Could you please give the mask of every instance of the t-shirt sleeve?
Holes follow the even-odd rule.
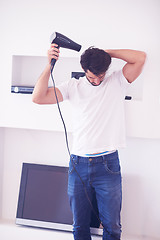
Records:
[[[117,74],[118,76],[117,77],[119,80],[121,87],[124,87],[122,88],[127,89],[130,85],[130,84],[125,77],[123,73],[122,69],[118,71]]]
[[[60,91],[63,97],[63,100],[67,100],[69,97],[69,81],[67,81],[60,84],[61,85],[56,86]]]
[[[130,84],[127,80],[123,74],[122,68],[121,70],[120,70],[116,72],[115,71],[115,76],[118,81],[119,81],[120,85],[123,89],[127,89],[130,85]]]
[[[124,96],[127,94],[127,89],[129,88],[130,84],[124,76],[122,70],[118,70],[118,71],[113,72],[112,76],[112,80],[114,81],[116,85],[114,86],[117,86],[121,92],[122,92]]]

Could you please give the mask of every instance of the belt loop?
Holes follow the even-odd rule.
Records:
[[[102,155],[103,161],[103,162],[107,161],[105,159],[105,155]]]
[[[78,162],[77,159],[78,156],[77,155],[73,155],[72,153],[71,157],[74,164],[76,164]]]
[[[76,161],[77,159],[77,165],[79,162],[79,156],[77,156]]]

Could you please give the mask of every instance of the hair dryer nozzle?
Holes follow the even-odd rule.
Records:
[[[51,44],[54,43],[56,43],[59,47],[66,48],[77,51],[79,52],[81,48],[81,45],[78,44],[65,36],[57,32],[55,32],[51,35],[50,40]]]

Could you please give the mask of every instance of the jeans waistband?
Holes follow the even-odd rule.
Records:
[[[111,160],[117,157],[118,157],[118,152],[116,149],[116,151],[110,154],[102,155],[103,156],[91,157],[82,157],[77,155],[71,154],[72,161],[74,161],[76,163],[80,162],[85,163],[90,163],[88,162],[97,163],[104,162],[106,160]]]

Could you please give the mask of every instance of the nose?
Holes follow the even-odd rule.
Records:
[[[97,85],[100,83],[100,79],[99,78],[95,78],[97,79],[94,79],[93,83]]]

